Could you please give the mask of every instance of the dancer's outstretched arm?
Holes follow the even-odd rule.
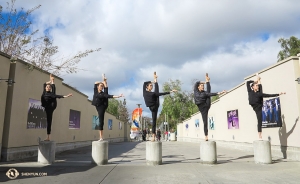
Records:
[[[55,95],[55,98],[66,98],[72,96],[73,96],[71,92],[70,94],[66,95]]]
[[[280,95],[287,94],[284,92],[282,92],[278,94],[268,94],[262,93],[261,96],[265,98],[272,97],[276,97]]]

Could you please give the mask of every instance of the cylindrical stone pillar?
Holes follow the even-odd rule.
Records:
[[[152,142],[150,141],[146,143],[146,159],[147,165],[153,165],[151,166],[160,165],[162,164],[162,142]]]
[[[200,142],[200,158],[202,163],[207,164],[216,164],[217,162],[217,155],[216,142],[214,141],[204,141]]]
[[[270,164],[272,163],[271,146],[269,141],[261,140],[257,140],[259,141],[254,141],[253,143],[254,155],[254,159],[256,164]]]
[[[53,141],[41,141],[39,142],[38,155],[38,162],[44,164],[51,164],[55,162],[55,155],[56,143]]]
[[[170,141],[176,141],[175,133],[170,133]]]
[[[104,165],[108,163],[108,141],[93,141],[92,144],[92,162],[98,165]]]

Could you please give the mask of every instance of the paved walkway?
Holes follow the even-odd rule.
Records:
[[[146,184],[153,184],[157,183],[161,184],[185,184],[230,183],[234,184],[247,183],[252,184],[291,183],[300,184],[300,162],[286,160],[277,158],[273,158],[273,164],[265,165],[254,164],[253,153],[221,147],[217,146],[218,154],[218,164],[214,165],[209,165],[201,164],[199,159],[200,149],[199,143],[175,142],[162,142],[163,150],[163,164],[158,166],[147,166],[145,158],[146,150],[146,142],[126,142],[124,143],[111,143],[109,146],[109,164],[104,166],[96,166],[91,164],[91,146],[63,152],[56,155],[56,162],[51,165],[42,165],[36,162],[37,158],[30,159],[20,162],[0,162],[0,182],[5,181],[8,183],[24,183],[28,184],[39,183],[45,184],[50,183],[62,183],[67,184],[82,183],[95,184],[93,183],[110,184],[133,184],[137,183]],[[20,174],[17,179],[11,180],[4,174],[11,168],[16,168]],[[20,176],[25,173],[36,173],[40,174],[47,173],[47,176]]]

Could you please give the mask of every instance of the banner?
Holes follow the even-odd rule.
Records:
[[[29,98],[28,114],[27,119],[27,129],[46,129],[47,127],[47,120],[46,113],[44,109],[45,108],[41,106],[41,101],[39,100],[31,99]]]
[[[140,118],[142,115],[142,108],[135,108],[137,109],[133,110],[132,115],[132,123],[131,127],[130,136],[132,139],[138,137],[139,137],[140,127]]]
[[[262,114],[262,128],[278,127],[282,127],[281,112],[280,98],[278,96],[277,98],[265,100],[263,101]]]

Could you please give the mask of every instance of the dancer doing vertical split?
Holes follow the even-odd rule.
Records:
[[[118,96],[113,95],[109,95],[108,92],[107,80],[103,74],[103,82],[95,82],[94,87],[94,92],[92,104],[93,105],[95,106],[98,113],[99,119],[99,141],[102,141],[103,139],[103,132],[104,120],[105,110],[107,109],[108,105],[108,98],[117,98],[124,97],[122,93]]]
[[[63,96],[64,95],[56,95],[56,88],[54,82],[54,78],[52,74],[50,74],[50,81],[43,84],[43,92],[41,98],[41,104],[45,109],[47,120],[47,139],[46,137],[45,141],[50,141],[51,128],[52,122],[53,113],[57,106],[57,102],[56,98],[66,98],[72,96],[72,94],[71,93],[67,95]]]
[[[222,92],[215,93],[211,93],[210,78],[209,79],[207,72],[206,75],[206,81],[205,83],[203,82],[197,81],[194,86],[194,96],[195,104],[197,105],[200,112],[201,113],[204,126],[204,128],[205,140],[208,141],[208,129],[207,125],[208,117],[208,112],[210,108],[211,104],[211,96],[215,96],[223,93],[227,93],[226,92],[224,89]],[[204,90],[204,84],[206,83],[207,89],[207,91]]]
[[[154,73],[154,82],[148,81],[144,82],[143,87],[143,95],[146,106],[149,107],[149,108],[152,113],[152,140],[150,141],[155,141],[156,133],[156,126],[157,114],[159,106],[159,96],[160,96],[172,93],[170,92],[175,92],[178,90],[173,90],[169,92],[167,92],[159,93],[159,87],[157,81],[157,76],[155,71]],[[155,85],[155,88],[153,93],[152,91],[153,87],[152,83],[156,84]]]
[[[260,76],[259,77],[256,73],[257,79],[256,81],[250,80],[246,82],[247,87],[249,104],[251,105],[256,114],[257,118],[257,126],[259,139],[262,139],[262,114],[263,98],[272,97],[276,97],[280,95],[285,94],[285,92],[282,92],[278,94],[267,94],[263,93],[262,87],[260,79],[261,79]]]

